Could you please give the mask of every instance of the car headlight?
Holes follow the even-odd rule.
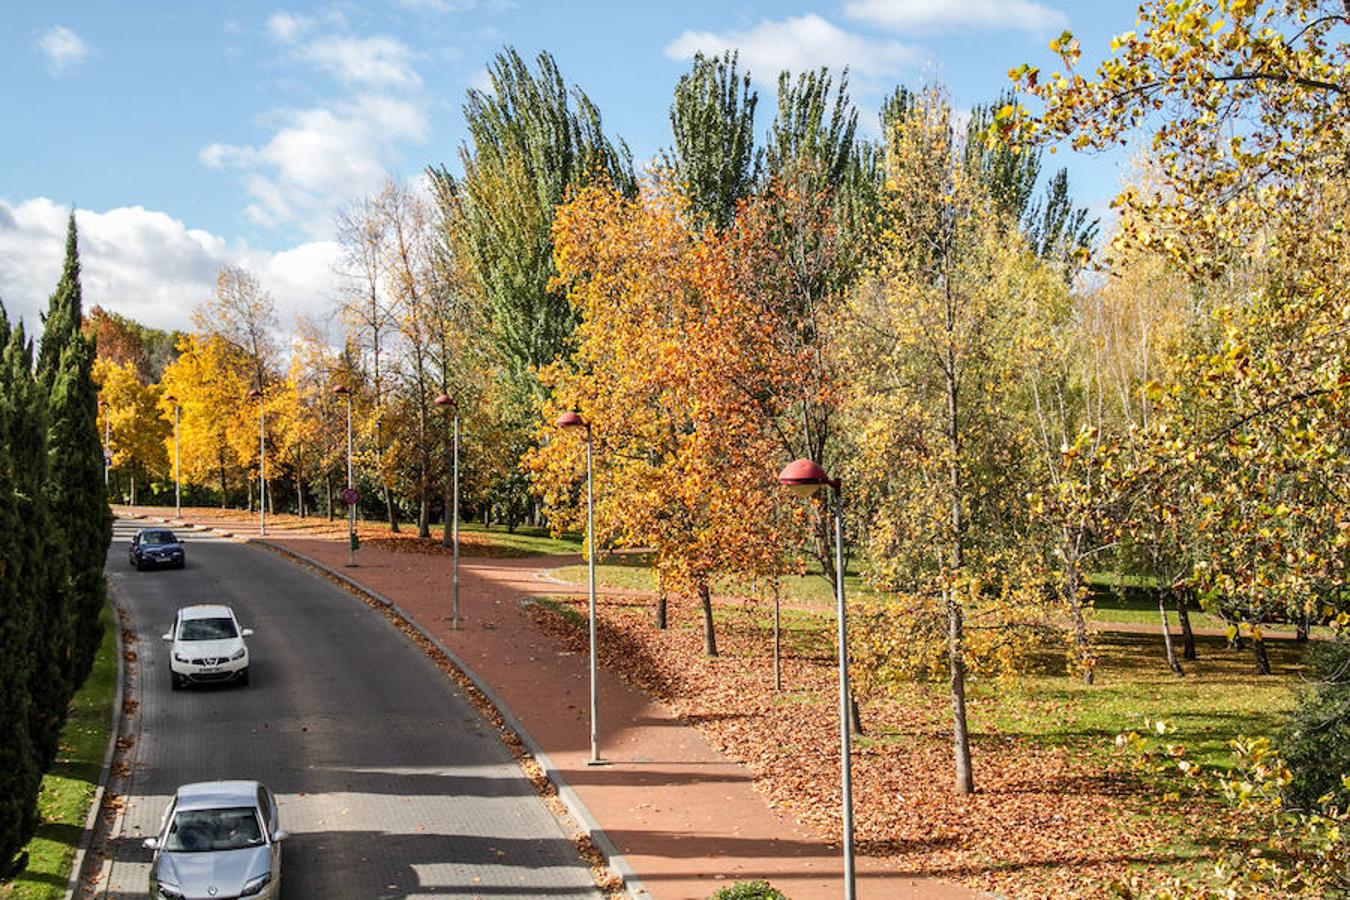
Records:
[[[157,896],[164,898],[173,898],[173,900],[182,900],[184,895],[179,888],[175,885],[160,883],[157,888]]]
[[[247,882],[242,891],[240,896],[252,896],[261,892],[271,881],[271,872],[262,875]]]
[[[188,663],[188,658],[176,652],[173,655],[174,660],[183,663]]]
[[[244,657],[246,652],[245,648],[242,647],[229,657],[231,661],[239,660]]]

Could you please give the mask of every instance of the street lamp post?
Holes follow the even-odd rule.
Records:
[[[180,406],[176,397],[168,394],[164,399],[173,404],[174,412],[174,468],[175,490],[175,518],[181,520],[181,493],[179,427],[179,420]]]
[[[354,500],[353,457],[351,403],[351,392],[346,386],[338,385],[332,389],[333,394],[343,397],[346,402],[347,475],[347,488],[344,492],[344,498]],[[355,528],[356,502],[347,503],[349,515],[349,567],[356,566],[355,554],[356,550]]]
[[[109,475],[111,458],[110,441],[110,419],[108,403],[100,397],[98,404],[103,410],[105,422],[104,423],[104,475],[105,497],[107,493],[109,485]]]
[[[847,659],[847,637],[844,592],[844,575],[841,480],[830,478],[820,466],[811,460],[798,459],[784,468],[778,477],[779,483],[798,497],[810,497],[825,486],[831,487],[834,497],[836,560],[835,575],[839,672],[839,694],[842,810],[843,820],[845,897],[849,900],[856,898],[851,778],[851,740],[849,722],[849,681]]]
[[[266,514],[266,468],[265,445],[265,398],[263,393],[258,387],[250,391],[249,397],[258,400],[259,404],[260,426],[260,468],[259,491],[259,537],[265,536]]]
[[[578,413],[569,411],[560,416],[556,423],[559,428],[584,437],[586,449],[587,493],[587,522],[589,621],[590,728],[591,758],[587,761],[587,765],[604,765],[608,762],[600,758],[598,750],[598,685],[595,556],[595,535],[593,511],[592,439],[590,426]]]
[[[449,410],[452,415],[452,491],[451,503],[452,557],[452,627],[458,630],[460,626],[458,509],[459,487],[459,418],[457,401],[445,394],[441,394],[433,402],[443,410]]]

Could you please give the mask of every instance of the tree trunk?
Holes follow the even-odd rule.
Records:
[[[422,491],[419,500],[418,533],[418,538],[430,538],[430,533],[429,525],[430,517],[430,511],[429,498],[426,491]]]
[[[971,795],[974,791],[973,774],[968,731],[965,693],[964,689],[965,675],[962,610],[955,597],[954,588],[950,585],[945,588],[948,619],[950,688],[953,717],[953,743],[955,766],[955,788],[958,793]]]
[[[297,494],[297,498],[298,514],[301,519],[306,518],[307,512],[305,502],[305,496],[302,469],[298,458],[297,460],[295,482]]]
[[[384,496],[389,524],[390,533],[400,533],[399,524],[397,516],[397,512],[392,495],[392,491],[388,484],[384,484]]]
[[[136,484],[136,478],[134,470],[130,474],[130,504],[133,508],[137,505]]]
[[[862,725],[860,707],[856,699],[852,695],[849,698],[849,722],[851,734],[855,736],[864,736],[865,732]]]
[[[655,627],[661,630],[667,629],[668,625],[668,601],[666,593],[662,590],[658,595],[655,611]]]
[[[1184,591],[1174,591],[1175,605],[1182,630],[1183,640],[1183,658],[1194,661],[1198,658],[1194,632],[1189,618],[1188,597]]]
[[[1259,675],[1270,675],[1272,671],[1264,641],[1258,628],[1254,627],[1251,641],[1255,663],[1255,673]]]
[[[1184,677],[1185,673],[1177,658],[1170,630],[1166,602],[1168,590],[1158,589],[1158,604],[1160,613],[1162,634],[1164,641],[1167,663],[1173,674],[1179,677]]]
[[[1310,637],[1310,624],[1308,615],[1302,612],[1296,620],[1296,632],[1295,639],[1297,643],[1305,643],[1309,641]]]
[[[717,657],[718,653],[715,635],[710,586],[706,580],[700,580],[697,587],[702,612],[705,646],[705,654],[710,657]]]
[[[218,454],[220,494],[220,505],[223,510],[227,507],[228,492],[227,477],[223,453]]]
[[[1074,632],[1075,654],[1081,669],[1084,684],[1093,685],[1095,677],[1095,660],[1092,654],[1082,597],[1078,582],[1078,571],[1076,562],[1066,565],[1065,582],[1065,590],[1072,616]]]
[[[326,472],[324,477],[325,495],[325,507],[326,517],[329,522],[334,521],[333,491],[332,476],[331,472]]]

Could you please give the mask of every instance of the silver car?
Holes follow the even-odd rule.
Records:
[[[183,785],[177,790],[164,815],[158,837],[146,839],[143,846],[154,851],[150,873],[149,896],[153,900],[227,900],[246,897],[267,900],[280,896],[281,844],[288,832],[280,828],[275,798],[265,786],[255,781],[219,781]]]

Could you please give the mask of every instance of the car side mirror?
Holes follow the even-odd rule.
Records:
[[[289,837],[289,832],[284,829],[278,829],[273,836],[273,841],[278,842],[282,841]]]
[[[173,635],[170,631],[170,633],[166,633],[161,636],[163,640],[168,641],[173,641]]]
[[[248,637],[253,635],[254,633],[253,629],[249,628],[243,628],[241,631],[241,635],[244,637]]]
[[[157,838],[152,837],[144,840],[143,845],[144,849],[154,850],[158,849],[159,845]]]

